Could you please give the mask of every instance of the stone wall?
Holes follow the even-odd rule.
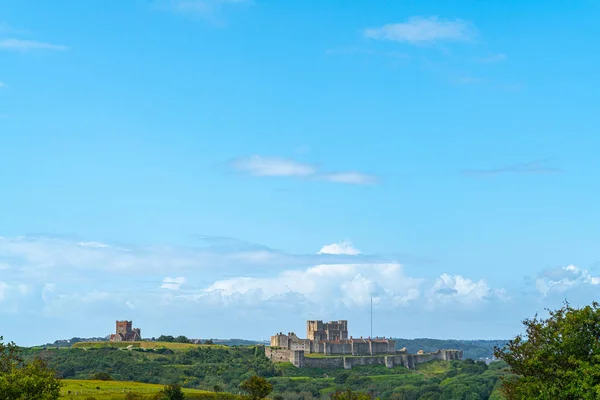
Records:
[[[313,357],[306,357],[303,350],[276,349],[267,347],[264,355],[274,362],[290,362],[295,366],[299,368],[341,368],[350,369],[357,365],[384,365],[389,368],[397,366],[403,366],[410,369],[414,369],[417,364],[428,362],[434,360],[439,360],[448,361],[461,359],[464,356],[462,350],[439,350],[435,353],[415,354],[408,354],[404,352],[399,352],[393,355],[365,356],[358,357],[346,356],[321,358]]]
[[[265,351],[265,356],[270,359],[274,362],[291,362],[291,357],[293,352],[292,350],[282,349],[274,349],[266,346]]]
[[[322,358],[318,358],[304,357],[304,366],[307,368],[320,368],[324,369],[329,368],[341,368],[344,366],[343,361],[343,357]]]

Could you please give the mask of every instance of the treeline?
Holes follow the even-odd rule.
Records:
[[[440,349],[450,349],[463,350],[463,354],[464,358],[478,359],[493,358],[495,346],[502,347],[509,341],[505,340],[443,340],[422,338],[412,339],[408,339],[396,338],[396,349],[406,348],[408,352],[413,354],[421,350],[425,352],[434,352]]]

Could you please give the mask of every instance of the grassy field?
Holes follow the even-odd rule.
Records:
[[[416,370],[420,373],[428,377],[431,377],[437,375],[442,374],[448,371],[450,367],[449,363],[443,361],[436,360],[416,365]]]
[[[192,348],[210,347],[215,348],[227,348],[227,346],[221,345],[213,345],[195,344],[183,343],[163,342],[141,341],[135,342],[80,342],[73,344],[72,348],[126,348],[132,345],[132,348],[153,349],[165,348],[173,350],[178,350]]]
[[[128,392],[138,393],[150,397],[163,389],[164,385],[147,384],[136,382],[110,381],[82,380],[72,380],[66,379],[62,381],[64,385],[61,389],[61,399],[85,400],[92,397],[98,400],[111,400],[124,399]],[[218,393],[184,388],[183,390],[187,399],[198,399],[209,400],[214,399],[233,400],[237,400],[238,396],[226,393]]]

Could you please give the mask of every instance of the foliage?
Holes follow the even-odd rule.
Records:
[[[29,363],[24,363],[20,353],[20,349],[12,342],[4,344],[3,339],[0,335],[0,393],[5,399],[44,400],[56,400],[60,395],[61,382],[55,377],[55,372],[48,368],[43,360],[39,358],[35,358]]]
[[[523,323],[526,328],[526,338],[519,334],[504,347],[495,349],[496,356],[506,362],[514,375],[507,377],[502,383],[502,391],[507,399],[550,399],[561,400],[580,399],[584,400],[600,398],[600,305],[595,302],[591,305],[578,309],[573,308],[567,303],[556,311],[548,310],[550,316],[544,320],[536,315],[533,319],[526,319]]]
[[[237,400],[241,383],[256,375],[266,379],[273,387],[270,398],[282,400],[311,400],[319,398],[328,398],[337,391],[345,391],[349,389],[354,393],[367,393],[381,399],[408,400],[436,400],[476,398],[484,400],[499,395],[498,385],[499,377],[506,374],[507,363],[493,363],[488,366],[483,362],[470,360],[446,362],[434,361],[418,365],[416,371],[399,366],[387,368],[383,365],[358,365],[349,370],[340,369],[296,368],[290,363],[274,364],[266,358],[262,346],[233,347],[177,344],[186,347],[169,349],[158,348],[134,349],[130,351],[125,348],[109,347],[98,347],[62,349],[26,349],[22,355],[26,360],[38,356],[42,357],[63,376],[82,380],[65,380],[69,388],[75,388],[75,381],[85,385],[84,396],[72,398],[81,400],[92,394],[99,400],[123,399],[127,391],[137,391],[148,397],[157,393],[163,386],[174,382],[180,384],[188,399],[200,398],[208,400]],[[96,372],[107,372],[115,381],[83,381]],[[110,396],[109,387],[127,389]],[[159,384],[139,387],[142,383],[124,381],[132,381]],[[99,386],[103,395],[92,389]],[[191,388],[205,390],[191,393]]]
[[[358,392],[354,392],[349,389],[344,390],[346,391],[337,390],[331,397],[332,400],[372,400],[374,397],[370,394],[362,393]]]
[[[240,388],[245,391],[248,395],[249,399],[254,400],[260,400],[265,398],[271,393],[273,389],[273,385],[264,378],[254,375],[240,385]]]
[[[172,384],[165,386],[165,387],[162,391],[162,393],[166,399],[167,400],[184,400],[185,396],[180,385],[176,384]]]
[[[109,374],[105,372],[98,372],[91,375],[90,378],[92,380],[110,381],[113,380],[113,377]]]
[[[158,337],[157,341],[161,342],[174,343],[184,343],[188,344],[193,342],[189,339],[185,336],[181,335],[176,337],[174,337],[170,335],[162,335]]]

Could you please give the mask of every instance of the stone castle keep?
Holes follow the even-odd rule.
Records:
[[[407,354],[406,349],[396,350],[395,340],[383,338],[354,338],[348,335],[347,321],[343,320],[324,323],[319,320],[307,321],[307,339],[299,338],[294,332],[286,334],[279,333],[271,337],[271,345],[265,349],[266,356],[275,362],[290,362],[297,367],[320,368],[341,368],[350,369],[355,365],[381,364],[389,368],[400,365],[410,368],[415,368],[416,364],[436,360],[450,360],[461,359],[463,355],[462,350],[439,350],[434,353]]]
[[[111,334],[109,340],[114,342],[131,341],[141,341],[141,330],[138,328],[132,328],[132,321],[116,321],[116,334]]]
[[[342,320],[324,323],[321,321],[307,321],[307,339],[301,339],[294,333],[289,333],[285,336],[282,332],[271,337],[271,347],[292,350],[302,350],[306,353],[318,353],[326,355],[364,355],[387,354],[395,352],[395,341],[384,338],[358,338],[348,337],[347,321]]]

